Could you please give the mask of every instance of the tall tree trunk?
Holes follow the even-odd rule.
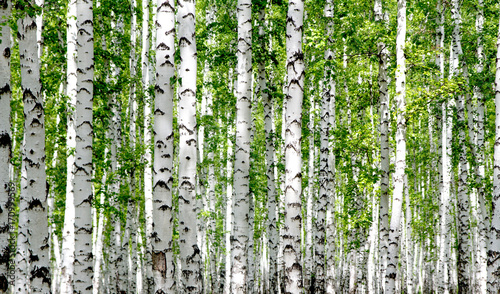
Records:
[[[398,271],[398,261],[400,232],[402,208],[402,204],[404,193],[404,183],[406,163],[406,137],[405,139],[406,128],[405,109],[406,111],[405,100],[406,60],[404,54],[406,31],[406,0],[398,0],[397,34],[396,39],[396,95],[395,100],[397,108],[396,151],[396,157],[394,181],[394,188],[392,204],[392,210],[388,243],[388,253],[386,275],[386,293],[396,293],[396,279]]]
[[[485,113],[484,96],[479,86],[474,86],[474,95],[477,103],[476,114],[476,140],[475,145],[476,153],[475,157],[477,161],[475,166],[478,200],[478,233],[477,256],[476,258],[478,265],[476,269],[476,276],[477,286],[473,290],[482,293],[486,293],[487,263],[487,250],[489,237],[487,232],[488,228],[489,214],[486,209],[485,191],[483,182],[485,177],[484,152],[485,152],[484,145],[485,132],[484,123]],[[485,60],[485,56],[483,42],[483,36],[484,14],[483,10],[484,4],[483,0],[478,0],[478,11],[476,25],[477,32],[479,36],[477,41],[478,43],[477,51],[478,63],[476,68],[477,74],[483,73],[483,65]]]
[[[151,31],[153,30],[149,27],[150,9],[150,0],[142,0],[143,17],[142,28],[142,51],[141,55],[142,71],[142,79],[144,95],[144,142],[145,148],[144,161],[145,165],[144,170],[144,205],[146,245],[145,252],[144,261],[146,277],[143,282],[144,286],[144,291],[151,294],[154,282],[152,268],[152,237],[151,239],[153,220],[153,190],[152,183],[153,179],[152,172],[152,141],[152,113],[151,109],[153,104],[149,89],[152,84],[153,76],[152,69],[152,65],[150,61],[150,39],[152,36]]]
[[[492,211],[490,233],[490,245],[488,251],[488,277],[487,281],[488,287],[488,293],[500,293],[500,21],[499,23],[499,31],[497,39],[497,55],[496,64],[495,87],[495,132],[494,157],[493,180]]]
[[[74,163],[75,159],[74,153],[76,145],[75,116],[75,112],[77,91],[77,75],[76,44],[77,40],[76,5],[76,0],[71,0],[68,4],[67,29],[67,96],[69,96],[67,114],[67,134],[66,138],[67,154],[67,172],[64,226],[62,234],[62,250],[61,281],[60,288],[61,294],[73,294],[73,269],[75,246],[74,227],[75,211],[74,200],[73,178],[75,167]]]
[[[295,294],[301,293],[303,289],[302,280],[301,249],[301,225],[302,213],[301,208],[302,182],[301,166],[302,168],[301,147],[302,104],[304,89],[304,63],[302,47],[302,41],[304,6],[304,0],[290,0],[288,9],[286,30],[287,80],[287,88],[286,97],[287,105],[285,111],[285,168],[286,172],[285,179],[284,198],[285,214],[283,240],[284,244],[283,253],[285,275],[284,276],[285,292]]]
[[[19,221],[16,263],[18,267],[15,286],[15,293],[47,293],[51,293],[49,250],[49,243],[47,205],[47,199],[45,161],[45,131],[44,108],[41,90],[40,69],[40,61],[38,57],[37,38],[37,26],[35,17],[27,15],[18,20],[18,28],[21,74],[21,85],[24,107],[24,131],[22,163],[21,191],[19,203]]]
[[[93,131],[92,120],[94,61],[93,19],[92,0],[77,0],[77,26],[78,30],[77,41],[77,95],[75,127],[77,137],[75,151],[75,167],[73,180],[75,212],[75,252],[74,275],[74,293],[92,293],[93,260],[92,253],[92,219],[91,215],[92,193],[92,135]]]
[[[198,293],[202,292],[201,251],[197,244],[197,237],[196,233],[197,227],[196,201],[197,169],[197,143],[196,120],[196,86],[197,74],[195,28],[195,0],[178,0],[178,41],[180,50],[179,87],[178,91],[179,95],[178,111],[179,119],[179,192],[179,237],[181,268],[182,272],[180,292]]]
[[[174,64],[175,36],[175,3],[171,0],[161,0],[157,3],[156,46],[156,76],[154,116],[154,150],[153,173],[153,230],[151,235],[152,241],[152,263],[155,290],[156,294],[173,292],[176,288],[175,277],[175,264],[173,252],[173,217],[172,213],[173,157],[173,108],[174,86],[172,82],[175,72]]]
[[[7,293],[9,285],[8,282],[9,259],[12,253],[9,244],[10,231],[9,230],[9,206],[13,199],[10,199],[14,191],[15,187],[10,181],[10,160],[12,156],[11,121],[11,109],[10,105],[11,99],[11,85],[10,81],[11,77],[10,70],[10,39],[11,35],[10,28],[7,22],[11,15],[11,1],[4,1],[0,8],[0,108],[2,112],[0,119],[0,211],[0,256],[0,293]]]
[[[234,225],[232,229],[231,250],[232,267],[231,272],[232,277],[231,282],[231,293],[247,293],[247,282],[250,280],[248,270],[249,233],[250,229],[248,221],[250,218],[250,208],[249,197],[252,197],[250,191],[250,178],[249,174],[250,166],[250,147],[252,123],[251,114],[252,82],[252,37],[251,33],[252,29],[251,16],[251,1],[247,0],[238,0],[237,8],[238,14],[238,47],[237,84],[236,93],[237,97],[236,108],[236,135],[234,172],[234,195],[232,216]]]
[[[467,181],[468,171],[465,136],[465,102],[464,95],[458,95],[456,103],[457,105],[457,123],[460,127],[458,136],[459,150],[459,160],[457,204],[458,230],[457,234],[458,240],[457,256],[458,286],[459,293],[469,293],[470,286],[469,271],[469,257],[471,248],[469,238],[469,232],[470,228],[469,221],[469,203]],[[452,49],[453,51],[453,58],[450,62],[450,77],[458,77],[460,69],[459,66],[459,57],[462,53],[460,26],[461,20],[459,2],[458,0],[454,0],[451,11],[454,24],[452,35],[453,43]],[[468,114],[472,117],[472,112]],[[462,66],[466,66],[464,62]]]
[[[380,164],[381,170],[380,191],[379,224],[379,258],[378,267],[379,269],[380,287],[379,291],[384,291],[385,287],[385,270],[387,266],[387,257],[389,230],[389,176],[390,159],[389,136],[389,123],[390,119],[389,108],[388,83],[387,69],[388,57],[389,54],[386,43],[380,41],[377,45],[378,49],[379,65],[378,82],[379,90],[380,112]],[[377,22],[383,24],[382,0],[376,0],[374,8],[375,18]]]

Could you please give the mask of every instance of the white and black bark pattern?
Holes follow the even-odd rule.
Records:
[[[326,238],[327,242],[326,253],[325,291],[325,293],[331,294],[335,292],[335,253],[337,245],[335,241],[336,237],[335,207],[336,193],[335,179],[336,171],[336,158],[334,152],[335,144],[334,146],[335,138],[334,133],[336,122],[336,85],[334,68],[333,64],[335,57],[335,52],[330,49],[326,51],[327,71],[328,78],[324,81],[328,85],[327,89],[330,102],[329,105],[329,119],[328,126],[329,134],[328,139],[329,143],[328,166],[328,176],[329,180],[328,187],[328,195],[326,219]],[[328,3],[324,15],[331,18],[327,26],[328,44],[331,49],[334,45],[333,34],[333,1]]]
[[[389,123],[390,119],[389,108],[388,83],[387,69],[388,57],[389,54],[386,43],[378,42],[379,71],[378,76],[380,111],[380,167],[381,171],[380,186],[379,227],[379,262],[378,266],[380,273],[380,280],[381,292],[385,286],[385,272],[387,257],[389,230],[389,176],[390,159],[389,136]],[[382,4],[381,0],[376,0],[374,10],[377,22],[381,22],[383,19]]]
[[[476,269],[476,286],[473,290],[482,293],[486,293],[487,259],[486,253],[488,245],[487,242],[489,238],[487,230],[488,230],[489,215],[486,209],[485,191],[483,182],[485,177],[484,154],[484,139],[485,135],[484,124],[485,109],[484,100],[484,96],[479,86],[474,86],[474,96],[477,104],[475,120],[477,125],[476,134],[475,150],[476,166],[475,172],[476,176],[478,203],[478,217],[477,221],[478,225],[477,260],[478,265]],[[478,0],[478,10],[476,22],[476,29],[479,36],[478,39],[477,54],[478,62],[476,70],[478,74],[483,72],[485,57],[482,34],[484,23],[484,14],[483,10],[484,4],[484,0]]]
[[[196,119],[196,95],[197,57],[195,33],[195,0],[178,0],[178,43],[180,51],[179,86],[178,92],[179,98],[178,106],[179,148],[179,240],[181,267],[180,291],[186,293],[201,293],[202,289],[201,258],[200,249],[197,244],[197,237],[196,233],[197,223],[196,200],[197,166],[197,142]]]
[[[457,201],[458,233],[457,263],[458,283],[459,293],[468,293],[470,288],[469,267],[469,256],[471,247],[469,239],[469,232],[470,228],[469,221],[469,215],[470,213],[467,182],[468,170],[466,151],[465,132],[465,99],[464,95],[458,95],[456,103],[457,107],[457,124],[461,125],[458,135],[459,151],[459,167],[458,184]],[[451,62],[450,69],[450,77],[457,77],[459,73],[459,57],[462,53],[461,43],[460,26],[461,21],[460,16],[460,9],[458,0],[453,0],[451,12],[454,25],[452,36],[453,42],[452,50],[454,58]],[[468,115],[472,116],[472,112]]]
[[[144,161],[145,165],[144,170],[144,213],[146,226],[145,227],[146,238],[144,262],[144,269],[146,276],[143,281],[144,285],[143,289],[146,293],[150,293],[153,284],[152,263],[152,240],[151,238],[153,217],[152,182],[152,150],[151,142],[152,134],[151,115],[152,103],[149,88],[152,83],[153,75],[151,72],[152,66],[149,59],[151,31],[149,25],[150,11],[150,0],[142,0],[143,17],[142,28],[142,50],[141,54],[142,74],[142,79],[144,95],[144,142],[145,148]]]
[[[404,193],[404,183],[406,163],[406,128],[405,109],[406,111],[405,95],[406,65],[404,53],[406,32],[406,0],[398,0],[397,34],[396,39],[396,73],[395,77],[396,91],[395,101],[397,108],[396,150],[396,156],[394,182],[394,188],[392,204],[392,210],[389,234],[386,276],[386,284],[385,293],[396,293],[396,282],[398,267],[399,244],[402,208],[402,204]]]
[[[320,148],[319,171],[318,184],[319,182],[319,194],[316,202],[315,241],[315,247],[314,251],[315,255],[314,259],[315,263],[314,271],[315,275],[314,284],[314,293],[323,293],[325,289],[325,245],[326,229],[325,222],[329,193],[330,178],[329,169],[329,158],[330,106],[330,98],[329,83],[325,81],[323,82],[324,87],[322,95],[320,110]],[[325,80],[328,78],[330,68],[326,65],[325,70]]]
[[[93,196],[92,185],[92,135],[93,131],[92,122],[94,56],[93,49],[93,19],[92,0],[77,0],[77,26],[78,30],[77,39],[77,85],[76,116],[75,121],[76,133],[75,162],[73,182],[75,213],[75,242],[74,281],[74,294],[92,293],[93,260],[92,251],[92,228],[91,205]]]
[[[287,82],[285,118],[285,160],[284,215],[285,215],[283,236],[284,284],[286,293],[297,294],[303,292],[302,278],[301,245],[301,224],[302,220],[301,203],[302,188],[301,183],[302,178],[301,169],[302,165],[301,152],[301,144],[302,106],[304,90],[304,79],[305,73],[302,46],[302,41],[304,6],[304,0],[290,0],[287,14],[286,37],[287,71]]]
[[[157,2],[156,41],[156,75],[154,115],[154,144],[153,179],[153,211],[152,252],[152,262],[154,282],[154,294],[174,292],[176,287],[175,278],[175,262],[173,252],[173,217],[172,213],[173,157],[173,108],[174,86],[171,81],[175,74],[174,62],[175,28],[175,5],[173,0],[162,0]]]
[[[250,190],[250,146],[252,126],[251,111],[252,85],[252,50],[251,46],[252,42],[251,4],[251,0],[238,0],[237,7],[238,30],[237,77],[236,94],[237,98],[236,107],[236,138],[235,147],[234,178],[233,223],[231,243],[231,256],[232,262],[231,273],[232,277],[231,282],[231,293],[246,293],[249,276],[248,256],[249,244],[249,229],[250,207],[249,198],[251,197]]]
[[[10,73],[10,28],[6,21],[11,15],[11,0],[4,0],[0,2],[0,107],[2,114],[0,117],[0,293],[6,293],[9,288],[7,274],[8,276],[9,259],[11,255],[9,244],[9,220],[8,216],[9,212],[9,195],[14,188],[9,184],[10,180],[10,164],[12,143],[11,142],[11,128],[10,115],[11,109],[10,104],[11,100]]]
[[[18,20],[18,28],[21,74],[21,85],[24,107],[24,131],[23,156],[21,171],[21,191],[19,203],[19,220],[17,254],[16,263],[21,268],[17,271],[16,282],[14,292],[19,293],[25,293],[29,291],[35,293],[51,293],[51,283],[49,251],[48,215],[47,198],[48,194],[47,187],[45,165],[45,132],[44,109],[41,90],[40,71],[40,63],[37,50],[37,26],[35,17],[26,16]]]
[[[76,144],[75,121],[75,113],[77,90],[77,71],[76,48],[77,31],[76,22],[76,0],[73,0],[68,2],[67,27],[67,95],[69,97],[67,113],[67,130],[66,134],[67,158],[66,160],[67,166],[66,196],[65,203],[64,226],[62,236],[62,253],[61,276],[60,290],[62,294],[73,294],[73,267],[75,246],[74,231],[74,226],[75,210],[73,198],[74,198],[73,179],[75,165],[74,164],[74,152]]]
[[[277,197],[274,169],[275,165],[275,143],[274,139],[275,129],[273,121],[274,117],[274,104],[267,85],[265,60],[262,56],[258,64],[258,79],[260,95],[261,95],[264,109],[264,124],[266,140],[266,152],[265,156],[266,162],[267,188],[268,221],[267,228],[267,243],[269,259],[269,292],[278,293],[278,273],[277,268],[278,234],[276,220],[276,195]],[[259,12],[259,23],[260,21],[259,36],[261,39],[261,46],[267,47],[263,42],[267,41],[265,30],[265,6]]]
[[[493,174],[493,188],[492,211],[490,233],[490,242],[488,252],[488,270],[487,287],[488,293],[500,293],[500,28],[497,39],[497,53],[496,64],[495,87],[495,134]]]

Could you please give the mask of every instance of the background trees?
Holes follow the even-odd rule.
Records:
[[[17,237],[17,285],[23,293],[52,286],[54,292],[103,292],[164,293],[176,292],[249,293],[317,291],[330,293],[342,291],[380,293],[386,291],[427,292],[459,291],[485,293],[487,285],[495,290],[496,263],[486,261],[496,254],[497,209],[495,146],[495,80],[499,5],[489,0],[439,1],[414,1],[405,5],[403,1],[254,1],[206,0],[177,2],[116,0],[84,1],[48,0],[44,2],[0,1],[1,25],[0,117],[1,187],[18,187],[12,200],[7,190],[1,190],[0,247],[5,248],[9,232]],[[15,256],[6,249],[1,253],[0,290],[8,261]],[[7,203],[12,203],[14,219],[7,218]]]

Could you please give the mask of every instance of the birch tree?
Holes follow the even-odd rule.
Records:
[[[75,130],[77,138],[75,148],[75,164],[73,179],[75,214],[75,248],[74,277],[74,292],[80,294],[92,292],[93,259],[92,254],[92,226],[91,207],[93,195],[92,188],[92,143],[93,91],[94,57],[93,22],[92,0],[77,0],[77,15],[76,19],[78,31],[77,38],[77,84]]]
[[[283,238],[284,245],[283,250],[284,268],[285,274],[284,278],[285,292],[297,294],[303,292],[301,257],[301,224],[302,215],[301,208],[301,199],[302,191],[301,182],[302,178],[301,171],[302,164],[300,143],[302,138],[301,130],[302,120],[302,105],[304,89],[304,58],[302,48],[302,41],[304,6],[304,0],[289,0],[286,28],[287,84],[285,116],[284,126],[285,130],[285,177],[284,198],[285,216]]]
[[[398,0],[397,34],[396,39],[396,91],[395,101],[397,106],[396,154],[394,182],[394,188],[392,204],[392,211],[389,231],[387,264],[386,275],[386,293],[397,293],[396,280],[398,269],[398,263],[400,231],[403,198],[404,194],[404,183],[406,163],[406,125],[405,114],[406,106],[405,99],[406,63],[406,59],[404,53],[406,34],[406,0]]]
[[[180,289],[185,292],[194,293],[201,293],[202,289],[201,264],[201,251],[197,244],[196,230],[197,226],[196,201],[197,166],[196,98],[196,82],[197,64],[195,30],[195,0],[179,0],[178,5],[178,44],[180,52],[179,83],[178,93],[179,97],[178,108],[179,146],[179,238],[181,269],[182,273]]]
[[[21,85],[24,107],[24,118],[23,158],[21,172],[21,193],[19,203],[19,223],[16,262],[18,269],[16,274],[15,293],[26,293],[30,291],[36,293],[51,293],[49,251],[48,216],[45,163],[45,119],[40,76],[40,61],[38,57],[36,16],[26,11],[33,8],[33,2],[23,11],[27,14],[18,20],[18,30],[21,70]]]
[[[175,27],[175,5],[173,1],[157,1],[156,42],[156,76],[154,116],[154,138],[153,189],[153,218],[152,247],[153,274],[155,285],[155,293],[167,293],[175,291],[175,264],[173,252],[173,217],[172,213],[173,159],[173,108],[174,86],[172,82],[175,73],[174,62]]]
[[[9,205],[11,205],[9,198],[12,193],[14,188],[10,182],[10,162],[12,149],[11,128],[11,109],[10,105],[11,99],[11,90],[10,57],[11,53],[10,34],[10,28],[7,21],[11,14],[12,5],[10,1],[5,1],[0,7],[0,103],[0,108],[2,112],[0,120],[0,211],[0,293],[6,293],[9,287],[8,282],[9,259],[11,254],[11,250],[9,246]]]
[[[390,155],[389,140],[389,123],[390,119],[389,108],[388,83],[387,69],[388,57],[388,52],[387,45],[382,41],[377,44],[378,49],[379,67],[378,79],[380,107],[380,164],[381,172],[380,187],[379,222],[379,266],[381,291],[385,286],[385,271],[387,264],[387,257],[389,230],[389,176]],[[378,23],[383,24],[383,20],[384,16],[382,8],[382,0],[377,0],[374,7],[375,19]]]
[[[250,190],[250,178],[249,174],[250,166],[250,139],[252,127],[251,110],[252,86],[252,37],[251,33],[252,29],[251,16],[251,1],[247,0],[239,0],[237,6],[238,29],[237,78],[236,94],[237,98],[236,109],[236,135],[234,173],[234,195],[232,215],[233,223],[231,243],[231,257],[232,261],[231,276],[231,293],[246,293],[249,275],[254,273],[248,273],[249,235],[250,228],[248,222],[250,215],[250,208],[249,197],[251,197]]]
[[[77,13],[76,0],[71,0],[68,4],[67,31],[67,96],[69,97],[67,115],[67,131],[66,135],[67,157],[67,178],[65,208],[65,215],[63,232],[62,249],[61,279],[60,288],[61,294],[68,294],[73,293],[73,267],[75,247],[74,224],[75,214],[73,182],[73,178],[75,167],[74,163],[75,159],[74,155],[76,144],[75,121],[75,113],[77,90],[77,67],[76,52],[77,32],[76,15]]]

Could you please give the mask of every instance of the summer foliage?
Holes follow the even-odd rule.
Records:
[[[489,0],[370,0],[197,0],[0,0],[0,239],[0,293],[400,293],[500,293],[500,68],[499,3]]]

